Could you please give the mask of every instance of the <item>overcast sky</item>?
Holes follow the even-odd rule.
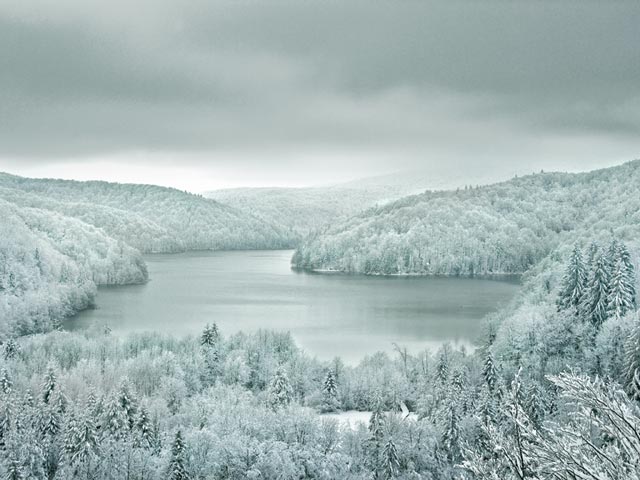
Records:
[[[312,1],[119,0],[94,2],[89,0],[0,0],[0,169],[22,175],[157,183],[195,191],[231,186],[320,184],[407,169],[442,169],[465,176],[484,170],[502,176],[541,170],[585,170],[640,158],[640,2],[534,1],[459,2],[322,0]]]

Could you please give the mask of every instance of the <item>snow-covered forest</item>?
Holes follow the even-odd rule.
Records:
[[[289,244],[286,233],[250,215],[203,197],[171,189],[147,185],[128,185],[112,183],[30,179],[0,173],[0,304],[0,337],[51,330],[62,319],[93,304],[97,285],[141,283],[147,281],[147,272],[141,253],[207,249],[211,250],[281,248]]]
[[[123,184],[93,181],[88,182],[42,179],[31,179],[0,173],[0,198],[17,206],[38,209],[74,218],[100,229],[106,234],[144,252],[174,252],[187,250],[256,249],[284,248],[290,245],[285,233],[251,215],[203,197],[174,189],[148,185]]]
[[[296,247],[312,233],[344,220],[369,208],[382,205],[409,195],[423,192],[428,188],[442,190],[455,188],[460,185],[460,179],[452,174],[416,171],[367,178],[339,184],[320,187],[292,188],[242,188],[208,191],[205,196],[253,215],[289,234],[292,247]],[[489,175],[468,175],[469,180],[473,179],[474,183],[485,183]]]
[[[580,174],[544,173],[518,178],[500,184],[447,191],[436,191],[408,197],[378,208],[373,208],[319,232],[301,245],[296,252],[293,262],[299,268],[373,274],[423,274],[468,275],[524,272],[563,245],[606,238],[612,235],[631,242],[637,241],[640,222],[640,161],[633,161],[617,167]]]
[[[320,479],[640,479],[640,320],[638,313],[637,183],[639,163],[586,174],[540,174],[493,186],[411,197],[351,219],[360,239],[370,230],[357,226],[366,220],[380,229],[397,226],[388,236],[406,244],[438,266],[411,272],[482,273],[525,270],[521,292],[511,304],[486,320],[474,352],[445,345],[435,352],[410,353],[399,344],[393,354],[380,353],[363,359],[357,366],[318,361],[297,347],[289,334],[269,331],[223,336],[213,322],[196,337],[175,338],[155,332],[120,337],[100,328],[78,333],[53,331],[55,320],[93,303],[96,284],[143,282],[148,277],[140,253],[121,238],[127,228],[107,227],[112,202],[130,206],[131,216],[120,216],[123,225],[165,217],[153,208],[154,195],[145,207],[134,207],[148,190],[160,196],[165,188],[8,179],[24,187],[4,187],[0,243],[0,309],[2,344],[0,351],[0,472],[4,478],[169,479],[315,478]],[[329,244],[331,230],[309,243],[334,249],[336,259],[352,255],[343,239]],[[352,426],[333,413],[364,411],[369,422]],[[425,236],[411,234],[416,217],[444,230],[416,226]],[[88,222],[94,204],[101,225]],[[440,258],[434,245],[452,245]],[[186,195],[204,210],[207,201]],[[377,236],[371,242],[393,254]]]
[[[155,333],[116,337],[107,330],[79,333],[57,332],[8,340],[3,344],[0,370],[0,438],[4,456],[2,466],[5,478],[148,478],[169,479],[224,478],[351,478],[514,479],[639,478],[640,442],[636,433],[640,427],[640,320],[636,311],[637,276],[626,245],[617,241],[607,245],[592,244],[584,253],[577,247],[561,261],[562,269],[542,269],[529,277],[518,300],[499,317],[488,320],[479,349],[470,353],[445,346],[433,353],[409,354],[399,346],[394,355],[376,354],[349,368],[338,359],[324,364],[301,352],[287,334],[263,332],[222,337],[215,324],[207,325],[199,336],[178,339]],[[353,410],[370,411],[369,423],[351,427],[320,413]]]

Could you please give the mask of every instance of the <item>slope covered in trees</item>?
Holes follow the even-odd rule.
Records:
[[[415,171],[367,178],[339,184],[322,187],[292,188],[243,188],[219,190],[207,192],[206,196],[258,217],[288,233],[295,246],[311,233],[328,225],[336,223],[371,207],[382,205],[407,195],[422,192],[428,188],[454,188],[461,185],[460,179],[442,173]],[[468,182],[483,183],[487,177],[475,175],[464,178]]]
[[[103,230],[106,234],[137,248],[143,252],[171,252],[202,249],[220,250],[225,249],[258,249],[281,248],[289,245],[286,233],[248,214],[203,197],[173,189],[149,185],[120,184],[96,181],[85,182],[44,179],[30,179],[0,173],[0,198],[23,207],[34,207],[76,218]]]
[[[378,208],[374,208],[341,222],[310,238],[299,247],[293,258],[293,264],[298,268],[377,274],[462,274],[523,273],[565,242],[595,238],[612,233],[625,240],[636,234],[640,218],[640,160],[617,167],[580,174],[542,173],[484,187],[438,192],[430,192],[405,198]]]
[[[147,271],[139,252],[131,247],[104,234],[104,232],[78,220],[35,208],[21,208],[0,199],[0,291],[0,338],[49,330],[61,319],[91,305],[96,291],[96,284],[120,284],[144,282],[147,278]]]

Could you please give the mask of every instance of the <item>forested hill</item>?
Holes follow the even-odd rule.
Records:
[[[408,195],[423,192],[428,188],[433,189],[455,188],[464,184],[460,177],[441,172],[412,171],[366,178],[345,183],[318,187],[292,188],[241,188],[210,191],[203,195],[243,211],[254,215],[287,232],[292,241],[297,244],[315,231],[329,224],[333,224],[374,206],[383,205]],[[488,183],[489,175],[467,174],[464,180],[468,183]]]
[[[236,249],[281,248],[289,245],[285,234],[255,217],[209,199],[172,189],[146,185],[126,185],[101,182],[84,182],[28,179],[0,173],[0,342],[11,336],[50,330],[60,320],[92,305],[97,285],[137,283],[147,281],[147,271],[140,252],[171,252],[200,249]]]
[[[375,274],[476,274],[521,273],[540,260],[564,241],[571,242],[608,236],[632,240],[640,228],[640,161],[633,161],[620,166],[581,174],[541,173],[483,187],[426,193],[408,197],[378,208],[373,208],[330,227],[301,245],[293,256],[293,265],[299,268]]]
[[[81,182],[77,181],[42,179],[31,179],[0,173],[0,198],[21,207],[34,207],[77,219],[101,229],[108,235],[144,252],[171,252],[202,249],[258,249],[281,248],[291,245],[286,233],[249,214],[207,198],[173,189],[150,185],[119,184],[97,181]]]
[[[95,296],[97,284],[122,284],[143,282],[147,280],[147,270],[139,252],[131,247],[108,236],[104,232],[78,220],[41,209],[20,207],[0,199],[0,342],[11,336],[50,330],[57,321],[91,305]]]

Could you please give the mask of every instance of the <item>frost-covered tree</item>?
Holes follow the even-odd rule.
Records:
[[[155,443],[155,438],[152,421],[149,417],[149,412],[144,406],[140,408],[135,424],[135,427],[137,432],[135,445],[145,448],[151,448]]]
[[[175,435],[171,448],[169,464],[167,470],[167,478],[170,480],[188,480],[191,478],[186,467],[186,446],[182,437],[182,433],[179,429]]]
[[[400,466],[400,462],[396,446],[394,442],[392,437],[390,436],[384,446],[382,454],[383,458],[383,478],[386,480],[396,478],[399,473]]]
[[[99,440],[94,421],[91,415],[83,414],[79,416],[73,414],[68,424],[65,439],[65,454],[69,464],[75,468],[77,473],[80,470],[84,470],[85,478],[90,478],[91,469],[99,455]]]
[[[444,424],[441,439],[443,449],[446,456],[452,464],[456,464],[460,459],[460,444],[459,419],[458,414],[454,405],[450,404],[447,408],[444,420]]]
[[[268,403],[271,408],[275,410],[289,405],[293,398],[293,390],[286,372],[283,367],[278,367],[271,383],[268,394]]]
[[[53,393],[56,388],[56,383],[57,381],[55,371],[53,366],[49,364],[44,380],[42,387],[42,398],[45,404],[48,404],[52,397]]]
[[[322,392],[323,398],[322,406],[322,410],[326,412],[332,412],[337,410],[339,405],[338,400],[338,394],[337,383],[334,370],[329,368],[323,384]]]
[[[103,418],[101,423],[104,429],[105,433],[117,440],[125,436],[129,428],[129,420],[121,405],[117,395],[112,395],[110,400],[106,403],[105,410],[103,414]]]
[[[117,393],[117,401],[125,416],[129,429],[133,429],[136,422],[138,407],[138,402],[132,390],[129,379],[125,377],[122,381],[118,392]]]
[[[368,425],[369,436],[367,440],[367,449],[369,453],[368,457],[368,462],[374,474],[374,478],[379,478],[382,468],[381,461],[381,457],[385,432],[385,413],[384,415],[382,400],[378,392],[374,401],[374,407]]]
[[[6,361],[15,358],[19,354],[20,350],[20,346],[14,339],[10,338],[5,342],[3,350],[3,355]]]
[[[490,350],[487,350],[484,363],[482,372],[484,380],[486,384],[488,389],[491,393],[495,392],[497,387],[498,381],[498,374],[495,365],[492,353]]]
[[[441,350],[438,359],[436,367],[436,379],[442,384],[446,383],[449,375],[449,349],[446,344]]]
[[[608,296],[607,300],[608,316],[618,319],[622,317],[629,311],[633,309],[635,305],[635,290],[634,279],[628,275],[627,268],[622,260],[619,256],[615,261],[613,265],[612,275],[610,280]]]
[[[12,380],[7,369],[3,367],[0,371],[0,392],[6,395],[10,394],[13,384]]]
[[[609,280],[606,260],[604,254],[600,253],[595,259],[593,267],[589,277],[583,300],[581,307],[581,314],[586,320],[591,322],[596,328],[600,327],[607,317],[608,306]]]
[[[216,322],[212,324],[207,324],[202,332],[200,341],[202,346],[206,348],[211,348],[215,347],[218,343],[220,335]]]
[[[575,245],[573,250],[563,278],[559,295],[558,302],[559,308],[565,309],[572,308],[576,313],[582,300],[584,294],[587,278],[586,269],[579,246]]]

